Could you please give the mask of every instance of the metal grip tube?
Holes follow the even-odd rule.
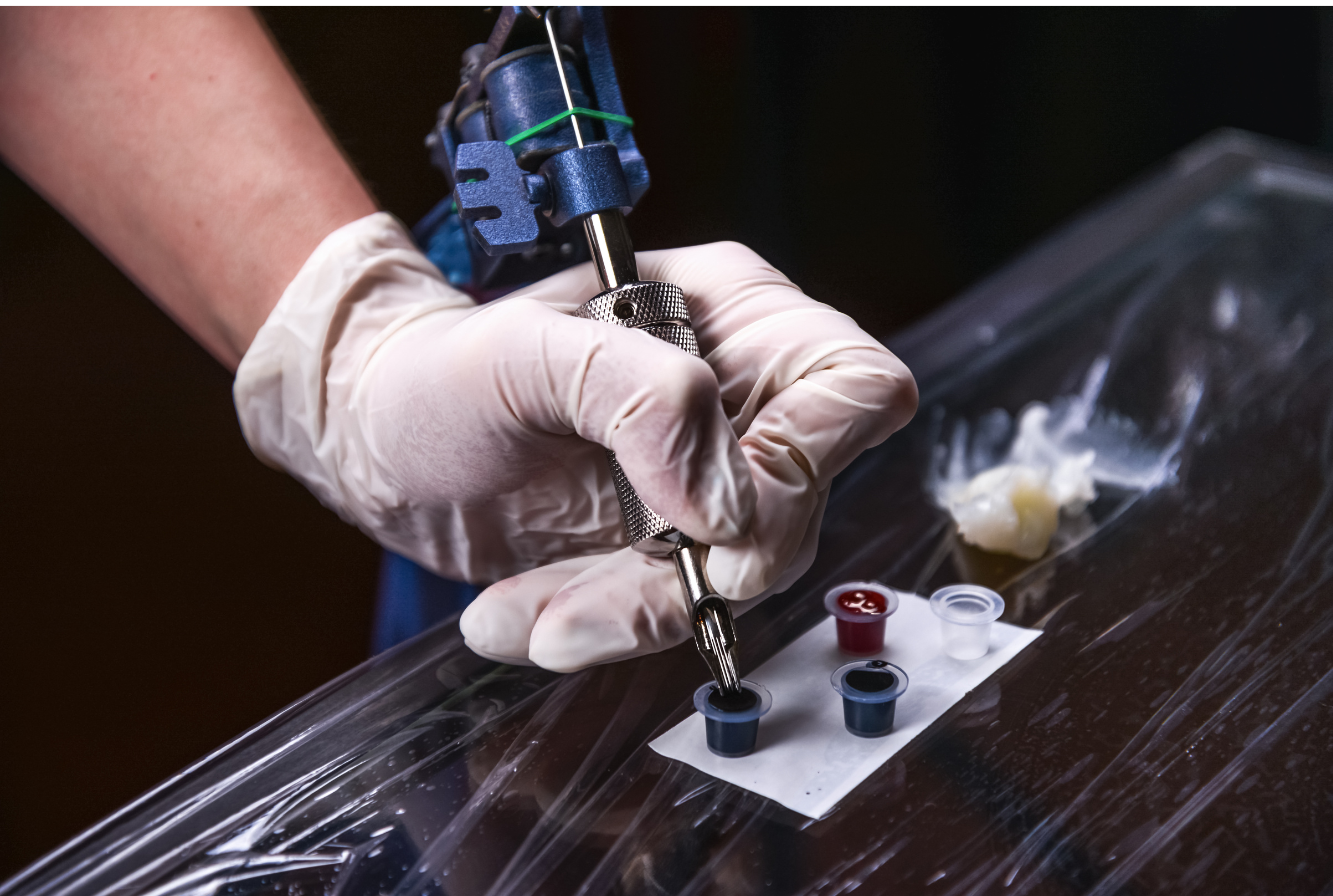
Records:
[[[621,213],[617,209],[588,215],[583,223],[602,292],[577,309],[575,316],[644,331],[695,356],[700,355],[681,288],[670,283],[640,280],[631,241]],[[708,548],[691,540],[641,501],[612,452],[607,452],[629,542],[637,552],[673,557],[692,620],[696,645],[724,694],[740,693],[735,652],[736,633],[728,601],[713,592],[703,568]],[[561,59],[552,9],[543,16],[553,57]],[[562,64],[556,66],[568,110],[573,114],[575,107]],[[576,114],[569,116],[579,148],[585,147]]]
[[[701,354],[690,321],[682,290],[674,284],[656,281],[636,281],[617,286],[594,297],[577,309],[573,316],[629,328],[640,329],[697,357]],[[672,524],[648,507],[636,493],[612,451],[607,451],[628,540],[636,551],[665,557],[677,548],[679,535]]]

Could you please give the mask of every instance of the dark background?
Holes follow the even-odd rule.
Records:
[[[1329,17],[1315,10],[1025,10],[614,9],[607,13],[623,87],[655,184],[630,222],[638,247],[655,248],[726,238],[749,242],[808,291],[883,335],[922,316],[1071,216],[1217,126],[1241,127],[1307,145],[1329,145]],[[0,586],[5,612],[0,630],[0,876],[5,876],[263,717],[360,661],[366,656],[379,549],[289,480],[252,459],[236,427],[228,376],[58,214],[8,169],[0,169],[0,399],[5,427],[0,458]],[[442,196],[443,180],[428,164],[421,140],[456,85],[458,55],[488,33],[495,14],[463,9],[357,10],[287,9],[262,13],[318,107],[384,206],[411,224]]]

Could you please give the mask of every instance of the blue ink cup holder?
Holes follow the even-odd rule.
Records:
[[[844,720],[847,731],[856,736],[869,738],[885,736],[893,730],[896,702],[907,689],[909,681],[907,674],[899,667],[882,660],[860,660],[843,665],[832,673],[831,683],[843,700]]]
[[[742,692],[739,697],[725,698],[718,694],[716,682],[707,682],[695,691],[693,699],[695,708],[705,719],[708,750],[716,755],[728,758],[742,757],[754,751],[760,718],[770,710],[772,703],[771,693],[761,685],[748,680],[740,680]]]

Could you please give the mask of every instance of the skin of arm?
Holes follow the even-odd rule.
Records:
[[[0,157],[65,214],[218,360],[233,370],[288,284],[325,235],[376,210],[375,202],[332,139],[254,14],[242,9],[118,9],[0,8]]]

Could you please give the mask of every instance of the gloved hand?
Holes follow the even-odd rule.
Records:
[[[695,539],[714,545],[708,571],[719,592],[738,600],[785,588],[811,563],[829,480],[862,450],[883,440],[909,418],[915,407],[915,385],[901,363],[842,314],[810,300],[748,249],[732,243],[639,254],[641,276],[682,286],[706,363],[640,332],[568,317],[567,313],[599,291],[590,265],[579,266],[479,309],[447,285],[392,218],[381,213],[346,226],[325,239],[284,294],[237,370],[235,397],[245,436],[260,457],[300,478],[328,505],[383,544],[448,577],[495,582],[464,614],[461,626],[471,648],[487,656],[566,670],[663,649],[691,635],[672,564],[627,550],[603,446],[612,448],[643,500]]]

